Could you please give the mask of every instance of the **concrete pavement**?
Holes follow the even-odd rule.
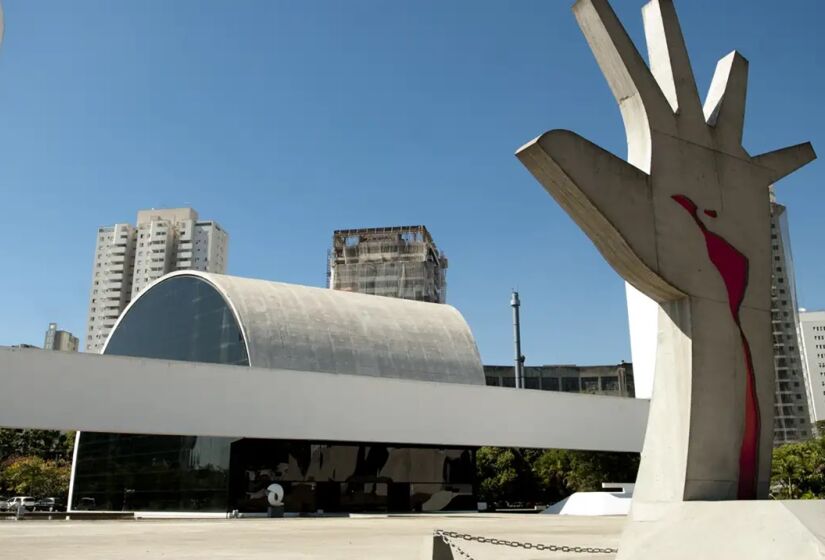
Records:
[[[121,560],[166,558],[180,560],[227,559],[241,558],[245,560],[272,559],[368,559],[419,560],[424,543],[436,528],[495,538],[572,546],[616,547],[625,517],[580,517],[521,514],[468,514],[458,515],[369,516],[345,518],[312,518],[209,520],[72,521],[0,521],[0,549],[7,551],[26,551],[40,560],[74,558],[89,560]],[[531,551],[462,541],[461,547],[476,559],[561,559],[614,558],[607,554],[596,555]]]

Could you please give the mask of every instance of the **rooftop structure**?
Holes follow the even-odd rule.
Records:
[[[425,225],[337,230],[333,233],[333,242],[328,261],[328,287],[338,290],[436,303],[446,303],[446,271],[448,264],[447,257],[437,248]]]

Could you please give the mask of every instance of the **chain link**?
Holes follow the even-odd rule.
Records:
[[[474,560],[471,556],[459,546],[457,541],[462,540],[472,542],[532,550],[555,552],[564,552],[598,554],[609,554],[619,552],[614,548],[568,546],[514,541],[483,537],[451,531],[447,531],[436,529],[433,534],[441,537],[444,542],[463,557],[469,560]]]

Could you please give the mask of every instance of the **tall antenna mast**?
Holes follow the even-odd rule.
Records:
[[[521,352],[520,327],[520,301],[518,292],[513,290],[510,304],[513,309],[513,323],[514,335],[515,357],[515,388],[524,388],[524,364],[525,358]]]

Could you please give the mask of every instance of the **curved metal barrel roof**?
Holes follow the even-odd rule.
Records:
[[[230,306],[243,333],[251,366],[482,385],[486,382],[473,335],[461,314],[452,306],[338,291],[327,289],[193,271],[178,271],[158,279],[130,303],[113,329],[113,334],[136,301],[152,297],[153,288],[163,282],[182,276],[198,278],[215,288]]]

